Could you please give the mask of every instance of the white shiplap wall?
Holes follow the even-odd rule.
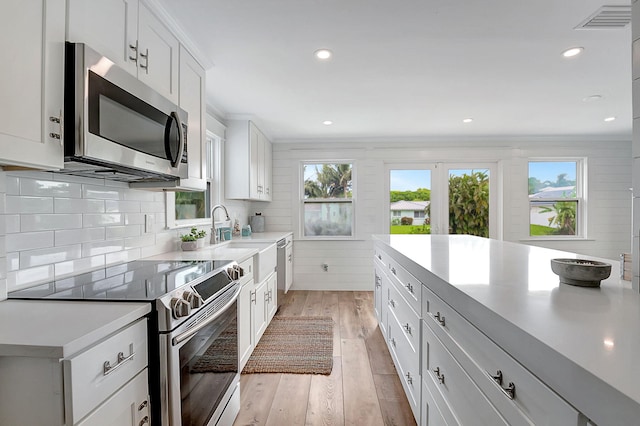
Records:
[[[383,212],[386,206],[385,182],[387,178],[384,171],[386,163],[453,162],[493,162],[497,164],[499,196],[497,205],[502,208],[500,216],[503,239],[510,241],[522,242],[612,259],[617,259],[620,253],[629,251],[631,243],[630,233],[631,215],[631,144],[629,140],[581,140],[562,138],[544,138],[514,141],[507,140],[441,141],[413,142],[399,143],[393,140],[369,142],[330,141],[279,143],[273,144],[273,201],[269,203],[252,203],[251,209],[260,209],[266,216],[267,230],[279,231],[294,230],[294,238],[298,238],[299,174],[300,162],[314,160],[353,160],[356,165],[356,241],[305,241],[297,239],[294,244],[294,289],[371,290],[373,285],[371,235],[375,233],[387,233]],[[529,241],[528,228],[527,162],[529,157],[546,157],[551,156],[586,157],[588,166],[588,232],[586,241]],[[330,266],[326,273],[321,269],[324,263]]]
[[[633,0],[632,5],[632,66],[633,130],[633,140],[632,145],[633,167],[633,224],[631,229],[633,237],[632,251],[633,257],[633,287],[636,291],[640,291],[640,4],[637,0]]]

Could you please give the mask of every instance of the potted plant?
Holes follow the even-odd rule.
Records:
[[[197,250],[197,239],[194,235],[190,234],[184,234],[186,235],[181,235],[181,249],[184,251],[192,251]]]
[[[205,230],[200,230],[202,231],[197,231],[196,236],[199,248],[204,247],[206,244],[206,240],[205,238],[207,234]]]

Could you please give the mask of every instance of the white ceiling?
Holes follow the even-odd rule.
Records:
[[[266,134],[276,142],[285,140],[434,138],[585,135],[631,138],[631,27],[611,30],[577,30],[573,29],[602,5],[628,5],[630,1],[553,0],[158,0],[213,65],[207,72],[207,101],[224,116],[251,115]],[[322,63],[313,57],[314,50],[327,47],[335,53],[332,59]],[[562,58],[561,51],[574,46],[583,46],[583,55],[569,59]],[[590,95],[602,95],[602,100],[595,102],[582,101]],[[603,118],[616,115],[616,121],[606,123]],[[333,126],[323,126],[322,120],[333,120]],[[462,119],[472,117],[474,122],[464,125]]]

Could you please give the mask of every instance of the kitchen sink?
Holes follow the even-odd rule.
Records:
[[[258,250],[258,254],[254,258],[254,279],[256,282],[260,282],[267,278],[276,268],[277,256],[276,242],[232,241],[225,244],[226,247],[231,248],[249,248]]]

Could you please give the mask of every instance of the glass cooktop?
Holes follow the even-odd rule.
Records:
[[[135,301],[152,301],[181,286],[194,280],[203,275],[224,267],[233,262],[228,260],[171,261],[140,260],[111,266],[101,269],[65,278],[21,290],[8,293],[8,299],[46,299],[69,300]]]

